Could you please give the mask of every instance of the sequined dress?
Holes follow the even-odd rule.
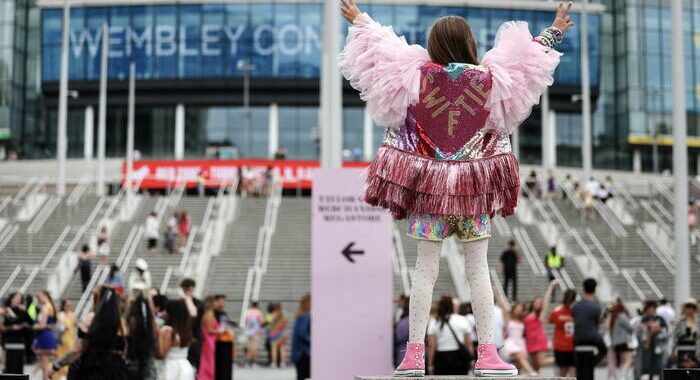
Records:
[[[364,201],[390,210],[395,219],[409,218],[409,235],[420,239],[441,240],[455,234],[463,242],[490,237],[490,218],[497,213],[506,216],[513,214],[518,201],[520,180],[518,163],[511,149],[509,134],[528,117],[543,91],[553,82],[552,76],[562,56],[553,47],[554,42],[541,36],[533,38],[525,22],[507,22],[499,29],[493,49],[486,53],[480,65],[457,63],[442,65],[432,62],[426,50],[419,45],[409,45],[389,27],[384,27],[364,13],[355,19],[349,30],[346,45],[338,60],[341,72],[360,93],[374,122],[386,127],[385,138],[367,172]]]

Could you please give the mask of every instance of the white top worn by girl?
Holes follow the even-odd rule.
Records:
[[[440,352],[455,351],[459,349],[459,346],[446,322],[441,329],[441,322],[431,318],[428,329],[428,335],[434,335],[436,339],[436,350]],[[464,337],[466,333],[471,333],[472,329],[472,326],[464,316],[457,314],[451,314],[448,320],[450,326],[461,343],[464,344]]]

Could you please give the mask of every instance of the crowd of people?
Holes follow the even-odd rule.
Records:
[[[525,186],[527,190],[523,195],[527,197],[532,196],[539,200],[544,197],[551,199],[560,197],[564,199],[574,195],[584,205],[585,215],[590,218],[594,213],[594,203],[598,201],[605,204],[614,194],[614,183],[612,177],[608,175],[602,182],[591,176],[583,185],[581,181],[570,174],[566,174],[562,180],[558,182],[554,170],[549,170],[544,184],[536,170],[532,170],[529,175],[525,178]]]
[[[63,300],[57,308],[49,292],[40,289],[34,297],[16,292],[9,295],[0,309],[2,348],[0,352],[4,354],[4,373],[13,374],[26,373],[25,365],[37,363],[32,377],[45,379],[107,379],[218,380],[231,379],[234,361],[237,356],[233,323],[226,312],[226,296],[221,294],[211,295],[202,301],[194,296],[196,282],[188,278],[181,280],[179,296],[169,298],[148,284],[147,271],[137,268],[129,281],[130,285],[126,288],[117,273],[110,273],[110,278],[94,290],[92,308],[82,319],[74,313],[71,301]],[[291,335],[292,347],[292,359],[302,380],[310,377],[310,298],[308,294],[301,299],[292,330],[280,303],[271,304],[266,315],[260,312],[255,302],[248,312],[244,332],[248,344],[244,346],[245,356],[251,359],[249,366],[257,361],[257,353],[265,340],[271,366],[282,367],[287,363],[285,346]]]
[[[553,290],[559,286],[559,281],[555,279],[549,282],[543,296],[534,298],[527,303],[507,300],[504,293],[495,288],[494,333],[501,357],[517,366],[523,375],[537,376],[542,368],[555,365],[557,376],[576,377],[583,380],[594,379],[594,369],[598,364],[607,363],[607,379],[621,380],[646,378],[650,380],[659,379],[664,368],[698,368],[700,364],[700,318],[697,314],[698,302],[693,298],[686,300],[677,314],[667,300],[648,300],[635,313],[631,313],[620,298],[602,307],[596,299],[596,280],[587,278],[583,283],[580,298],[576,289],[566,289],[561,297],[561,303],[553,305]],[[428,373],[436,375],[467,375],[476,357],[478,339],[470,303],[461,303],[452,296],[445,295],[433,303],[426,339],[426,366]],[[402,296],[397,301],[398,307],[395,322],[395,365],[403,358],[408,337],[408,298]],[[548,336],[546,325],[553,327],[552,337]]]

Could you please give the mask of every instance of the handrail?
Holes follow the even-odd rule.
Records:
[[[133,258],[140,243],[144,232],[144,227],[142,226],[137,229],[135,236],[131,239],[131,243],[129,249],[119,265],[121,271],[128,269],[130,263]]]
[[[673,217],[671,213],[664,207],[658,199],[654,199],[653,198],[652,203],[656,208],[656,209],[662,218],[665,218],[668,222],[672,223],[674,218]]]
[[[212,256],[210,253],[209,246],[211,242],[213,234],[213,229],[209,228],[204,232],[204,236],[201,243],[200,253],[197,257],[197,261],[193,265],[193,269],[191,272],[195,274],[196,281],[203,284],[206,282],[207,274]],[[202,285],[196,292],[197,296],[201,296],[204,289]]]
[[[277,213],[281,201],[282,183],[274,178],[271,192],[266,203],[266,207],[263,225],[260,227],[258,237],[253,267],[249,267],[248,277],[246,281],[250,280],[250,284],[246,283],[246,287],[244,291],[244,299],[242,305],[242,313],[241,320],[244,324],[245,315],[244,312],[250,300],[257,300],[261,292],[262,280],[262,276],[267,269],[267,265],[269,258],[269,251],[271,243],[271,237],[274,232],[276,227]]]
[[[131,230],[130,230],[117,258],[114,263],[121,268],[123,264],[124,259],[127,255],[134,237],[137,231],[138,226],[132,226]]]
[[[626,188],[627,183],[619,180],[620,186],[613,186],[613,196],[621,195],[623,199],[631,209],[636,210],[639,208],[639,204],[637,200],[633,197],[629,190]]]
[[[503,217],[496,215],[491,220],[493,225],[494,225],[501,236],[512,236],[513,234],[511,227],[508,224]]]
[[[92,304],[92,293],[97,285],[106,281],[109,274],[109,267],[104,267],[97,270],[83,293],[75,309],[75,314],[79,316],[79,320],[84,319],[90,311],[90,307]],[[126,262],[128,263],[127,258],[130,258],[138,245],[140,240],[140,235],[143,231],[143,227],[139,227],[133,226],[121,250],[116,262],[119,267],[119,269],[123,271]]]
[[[92,275],[88,284],[85,291],[83,291],[79,300],[75,308],[74,314],[78,316],[78,320],[83,320],[90,311],[86,312],[83,310],[87,310],[87,306],[90,301],[92,297],[92,292],[102,277],[108,275],[109,267],[99,267]]]
[[[23,294],[27,294],[27,290],[40,270],[39,266],[34,265],[22,286],[20,287],[19,292]]]
[[[627,269],[622,269],[621,273],[624,278],[625,278],[629,285],[637,295],[640,301],[641,300],[645,300],[645,296],[643,292],[632,278],[632,277]]]
[[[654,240],[649,238],[645,232],[639,227],[636,231],[637,233],[647,245],[654,254],[659,260],[666,268],[672,275],[675,271],[675,263],[671,263],[669,258],[664,254],[663,255],[660,251],[665,248],[659,246]]]
[[[43,226],[56,208],[60,204],[61,200],[59,197],[51,197],[44,205],[27,229],[27,234],[35,234],[41,230]]]
[[[164,295],[167,293],[168,284],[169,284],[171,278],[174,271],[172,266],[168,266],[167,268],[160,287],[160,293]]]
[[[652,186],[656,188],[654,189],[667,201],[672,204],[673,204],[673,196],[670,190],[657,178],[658,179],[652,179],[651,182]]]
[[[619,221],[617,216],[604,204],[599,202],[594,202],[593,206],[596,210],[603,220],[615,234],[616,236],[621,237],[627,237],[628,235],[625,229]]]
[[[573,188],[567,186],[559,185],[560,188],[564,191],[567,196],[567,200],[568,199],[574,204],[575,208],[580,209],[584,207],[583,203],[576,192],[574,192]]]
[[[15,268],[11,273],[10,275],[0,290],[0,298],[4,297],[5,294],[9,289],[16,278],[19,274],[22,268],[22,264],[18,264]]]
[[[573,281],[568,273],[568,270],[565,268],[560,268],[559,273],[565,286],[569,289],[575,289],[576,285]]]
[[[194,239],[198,231],[199,231],[197,226],[193,226],[188,237],[181,261],[179,267],[179,273],[184,273],[185,270],[190,257],[191,251],[194,241]]]
[[[620,273],[620,269],[602,244],[590,228],[586,228],[586,233],[595,246],[616,275]]]
[[[550,208],[555,217],[568,233],[572,233],[573,229],[561,212],[556,204],[550,199],[547,202],[547,204]]]
[[[655,210],[651,206],[647,201],[641,201],[640,203],[643,209],[651,216],[659,227],[663,229],[665,233],[669,236],[674,236],[670,228],[667,224]]]
[[[258,300],[260,295],[262,283],[262,275],[266,273],[268,266],[271,244],[273,234],[276,229],[277,217],[281,200],[281,183],[276,181],[273,184],[273,189],[267,203],[270,203],[269,215],[266,215],[266,220],[265,233],[263,241],[262,254],[260,261],[260,267],[257,273],[254,290],[253,297],[254,300]]]
[[[89,175],[85,174],[81,178],[78,183],[71,192],[66,200],[66,206],[70,207],[76,205],[80,200],[89,186],[91,182]]]
[[[658,299],[663,299],[664,297],[662,292],[648,274],[644,268],[640,268],[639,267],[638,272],[640,275],[645,281],[650,288],[655,294]]]
[[[5,232],[1,238],[0,239],[0,251],[2,251],[9,243],[20,228],[19,225],[15,224],[11,226],[13,227],[8,226],[5,230]]]
[[[62,266],[70,265],[70,255],[72,255],[76,246],[87,230],[93,223],[106,201],[104,197],[100,197],[93,210],[84,224],[79,229],[74,236],[68,247],[64,252],[49,278],[49,283],[47,287],[51,292],[56,291],[55,296],[57,297],[61,295],[68,283],[68,279],[62,279],[62,276],[67,273],[72,273],[73,268],[62,268]],[[59,282],[54,285],[60,287],[57,289],[51,289],[52,276],[54,282]]]
[[[48,264],[53,258],[56,252],[57,252],[68,233],[70,232],[71,228],[70,226],[65,226],[63,230],[47,254],[42,262],[41,261],[40,267],[42,270],[46,268]]]
[[[536,260],[532,256],[528,243],[523,236],[522,228],[517,227],[513,229],[514,236],[516,240],[519,244],[530,267],[533,273],[537,275],[543,275],[539,268],[536,264]]]
[[[0,202],[0,212],[3,212],[12,201],[13,198],[9,196],[5,197]]]
[[[201,227],[201,230],[205,230],[208,225],[210,221],[212,212],[215,204],[219,199],[221,195],[217,195],[216,199],[210,198],[209,199],[207,203],[207,207],[203,216]]]
[[[25,281],[21,289],[21,293],[25,293],[28,288],[40,272],[45,269],[48,263],[53,257],[63,241],[70,230],[70,226],[65,226],[63,230],[50,249],[45,257],[39,265],[35,265]]]
[[[12,204],[15,205],[19,205],[21,202],[25,195],[34,184],[34,183],[38,181],[38,177],[36,175],[31,177],[15,195],[12,200]]]

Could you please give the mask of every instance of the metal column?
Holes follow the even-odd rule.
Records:
[[[65,195],[66,191],[66,167],[67,145],[67,106],[69,50],[70,10],[70,5],[69,0],[64,0],[63,13],[62,45],[61,50],[60,72],[58,122],[57,131],[57,167],[56,192],[59,195]]]
[[[101,68],[99,88],[98,123],[98,165],[96,191],[97,195],[105,195],[105,163],[106,141],[107,85],[108,68],[109,46],[109,28],[105,22],[102,31],[102,45]]]
[[[271,159],[275,154],[279,148],[279,108],[276,103],[272,103],[269,107],[268,145],[268,154]]]
[[[341,74],[337,66],[337,57],[340,51],[340,18],[337,1],[329,0],[324,0],[324,19],[322,45],[321,90],[320,98],[321,102],[319,122],[320,138],[320,155],[322,167],[340,168],[342,164],[342,86]]]
[[[94,109],[92,105],[88,105],[85,109],[84,116],[84,157],[85,161],[92,161],[93,157],[94,135]]]
[[[592,134],[590,80],[589,45],[588,36],[588,0],[582,0],[581,21],[581,74],[582,96],[582,120],[583,124],[582,141],[583,182],[587,181],[591,175],[592,167]]]
[[[127,141],[126,154],[126,187],[130,195],[131,194],[133,185],[133,169],[134,147],[135,110],[135,63],[132,62],[129,67],[129,78],[128,101]]]
[[[672,55],[673,101],[673,163],[674,185],[674,246],[676,263],[674,276],[675,282],[674,302],[678,311],[680,306],[690,294],[690,281],[689,238],[687,207],[688,202],[687,133],[686,107],[685,100],[685,89],[682,4],[680,0],[671,0],[672,26]]]
[[[175,144],[174,151],[174,155],[176,160],[184,160],[185,142],[184,143],[185,135],[185,111],[184,104],[180,103],[176,105],[175,119],[174,144]]]

